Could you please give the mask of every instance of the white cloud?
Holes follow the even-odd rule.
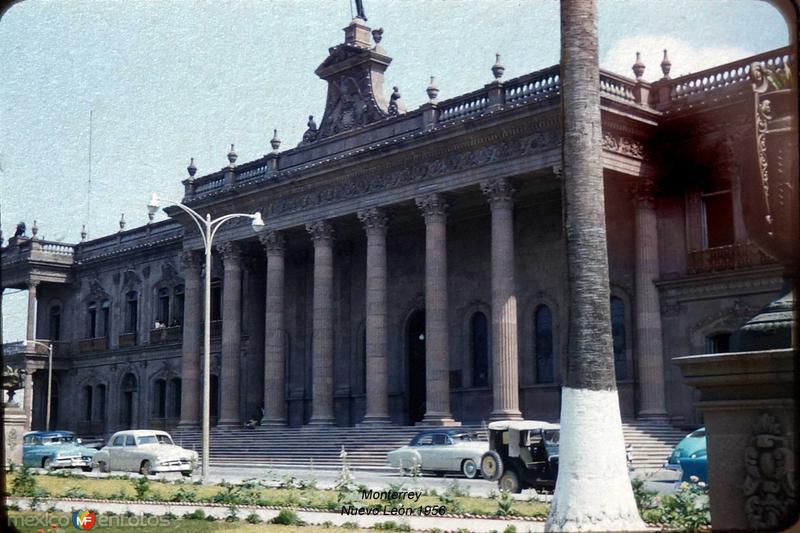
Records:
[[[670,76],[674,78],[753,55],[756,53],[739,47],[725,46],[707,46],[695,47],[686,41],[666,35],[640,35],[621,38],[611,46],[601,59],[601,68],[633,78],[634,76],[631,68],[635,61],[636,52],[640,51],[642,61],[646,67],[643,77],[646,81],[654,81],[662,78],[661,65],[664,49],[668,49],[668,56],[672,64]]]

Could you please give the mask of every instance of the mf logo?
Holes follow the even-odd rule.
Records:
[[[88,511],[74,511],[72,517],[72,522],[74,527],[79,530],[89,530],[93,528],[96,523],[96,517],[94,512]]]

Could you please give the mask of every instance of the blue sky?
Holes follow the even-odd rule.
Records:
[[[5,79],[0,89],[0,225],[7,240],[18,221],[38,222],[39,237],[77,243],[82,223],[87,223],[91,239],[116,231],[123,212],[129,228],[147,222],[145,205],[151,191],[180,198],[188,157],[195,156],[200,176],[224,166],[230,143],[234,143],[241,163],[266,154],[275,127],[286,149],[299,143],[309,113],[321,119],[326,87],[312,72],[326,56],[328,47],[340,43],[351,13],[349,0],[214,1],[156,0],[146,2],[26,0],[10,8],[0,20],[0,71]],[[559,5],[554,0],[364,0],[369,26],[385,28],[382,44],[394,60],[387,72],[387,88],[398,85],[408,110],[425,102],[429,76],[435,76],[443,99],[476,89],[492,79],[490,70],[496,52],[501,54],[508,79],[559,62]],[[637,50],[642,51],[647,79],[658,78],[662,48],[669,48],[675,76],[789,44],[784,19],[766,2],[751,0],[600,0],[601,66],[628,76]],[[3,300],[5,339],[17,338],[24,332],[24,294],[13,294]],[[93,115],[91,191],[89,195],[89,112]]]

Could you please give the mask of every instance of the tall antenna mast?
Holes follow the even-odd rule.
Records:
[[[88,172],[87,195],[87,209],[85,225],[83,231],[86,232],[85,227],[89,225],[91,218],[91,199],[92,177],[92,151],[93,129],[93,109],[90,109],[89,134],[89,151]]]

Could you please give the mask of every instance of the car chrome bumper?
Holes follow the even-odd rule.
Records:
[[[64,468],[75,467],[85,467],[92,466],[92,459],[74,458],[57,458],[51,461],[51,467],[60,467]]]

